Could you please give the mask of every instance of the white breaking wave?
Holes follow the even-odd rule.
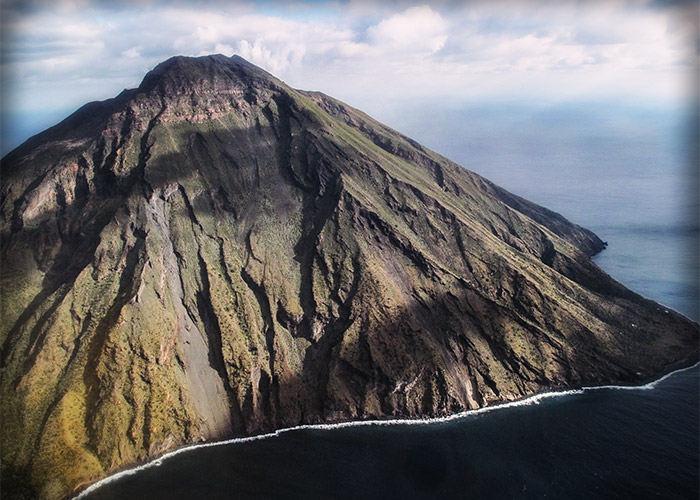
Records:
[[[85,498],[103,486],[124,477],[132,475],[147,469],[160,466],[163,462],[175,456],[195,449],[250,442],[278,437],[282,434],[298,430],[329,430],[350,427],[374,426],[409,425],[421,425],[445,422],[466,418],[471,416],[514,407],[527,406],[540,403],[544,399],[582,394],[587,391],[604,390],[649,390],[655,388],[657,384],[677,373],[699,368],[700,362],[692,366],[676,370],[667,374],[656,380],[640,386],[609,385],[585,387],[578,389],[540,393],[520,400],[495,405],[466,411],[447,416],[422,419],[398,419],[353,421],[329,424],[309,424],[280,429],[273,432],[259,435],[235,438],[222,441],[194,444],[169,452],[150,462],[114,474],[96,482],[72,499],[79,500]]]

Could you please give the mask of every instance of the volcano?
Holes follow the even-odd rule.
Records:
[[[636,384],[698,359],[698,324],[619,285],[589,259],[606,245],[594,234],[559,215],[508,192],[343,103],[321,93],[296,90],[238,56],[172,57],[147,74],[139,87],[106,101],[87,104],[62,122],[27,141],[2,160],[0,202],[1,260],[1,433],[3,493],[21,498],[61,498],[84,484],[186,444],[260,433],[301,424],[369,419],[435,417],[518,399],[543,391],[611,383]]]

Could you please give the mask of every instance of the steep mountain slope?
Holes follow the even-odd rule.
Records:
[[[673,365],[698,359],[698,325],[618,285],[588,259],[605,246],[596,236],[552,212],[509,193],[336,100],[319,93],[296,91],[238,57],[171,58],[150,72],[139,87],[110,100],[86,105],[60,124],[35,137],[3,159],[0,204],[2,247],[1,397],[3,486],[14,494],[58,499],[82,483],[187,443],[308,423],[370,418],[436,416],[518,398],[552,388],[646,380]]]

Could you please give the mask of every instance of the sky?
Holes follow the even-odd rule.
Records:
[[[0,68],[2,80],[3,154],[30,135],[50,126],[86,102],[114,97],[123,89],[137,87],[146,72],[172,55],[238,54],[297,88],[322,91],[378,117],[395,115],[392,110],[417,103],[454,107],[470,103],[527,102],[545,104],[594,101],[624,103],[630,106],[681,106],[697,94],[698,33],[696,0],[636,0],[376,1],[208,1],[2,0],[0,11],[2,26]]]

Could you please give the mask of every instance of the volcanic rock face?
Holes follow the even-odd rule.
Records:
[[[698,325],[618,285],[588,259],[605,245],[594,235],[554,213],[511,194],[323,93],[296,91],[238,57],[171,58],[147,75],[140,87],[108,101],[88,104],[63,122],[28,141],[3,159],[0,207],[2,243],[1,363],[3,489],[57,499],[78,485],[183,444],[307,423],[391,417],[436,416],[514,399],[552,388],[644,380],[673,364],[697,359]]]

